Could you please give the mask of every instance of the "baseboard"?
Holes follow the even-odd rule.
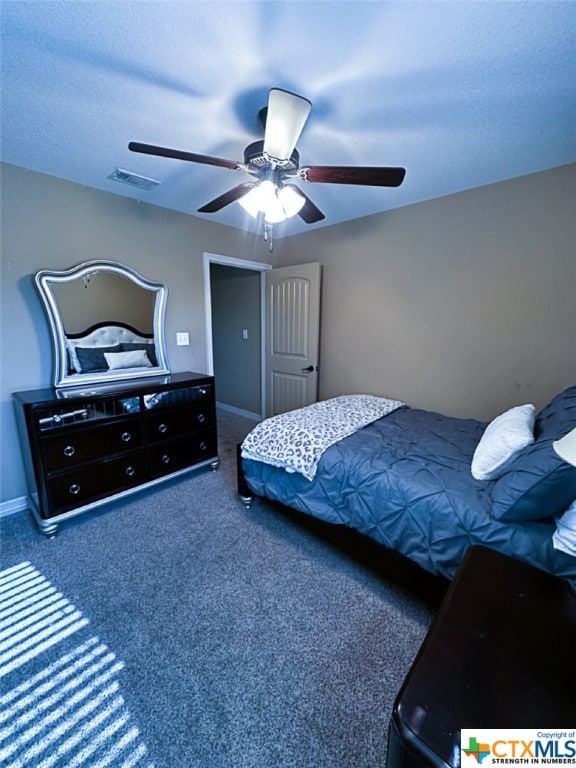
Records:
[[[0,518],[8,516],[23,511],[29,507],[27,497],[23,496],[0,503]]]
[[[229,412],[235,415],[252,420],[258,422],[262,421],[262,415],[245,410],[220,402],[216,402],[216,408],[224,411]]]

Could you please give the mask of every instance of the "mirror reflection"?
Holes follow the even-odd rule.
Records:
[[[53,285],[53,292],[59,307],[66,335],[82,333],[86,328],[109,319],[130,325],[144,333],[153,336],[153,322],[155,295],[150,291],[144,289],[122,275],[100,269],[88,274],[83,278]]]
[[[169,373],[165,344],[164,319],[167,291],[164,285],[146,279],[130,268],[116,262],[106,261],[91,261],[63,271],[41,271],[34,277],[48,314],[53,338],[55,354],[55,368],[54,383],[56,387],[81,385]]]

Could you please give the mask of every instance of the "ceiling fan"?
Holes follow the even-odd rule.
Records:
[[[259,116],[264,125],[264,139],[250,144],[244,149],[244,161],[240,162],[137,142],[129,142],[130,151],[216,166],[248,173],[254,180],[241,183],[199,208],[197,212],[214,213],[237,200],[254,218],[263,217],[266,225],[272,225],[297,214],[305,222],[311,224],[326,218],[313,202],[293,182],[320,183],[396,187],[402,183],[406,170],[400,167],[330,166],[320,165],[299,167],[299,152],[295,148],[311,109],[311,102],[303,97],[279,88],[272,88],[269,93],[268,106],[260,111]]]

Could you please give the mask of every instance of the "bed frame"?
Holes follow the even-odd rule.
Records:
[[[263,498],[264,502],[272,507],[276,513],[288,519],[294,524],[309,531],[384,579],[407,589],[426,604],[433,611],[437,611],[451,582],[443,576],[430,573],[416,563],[400,553],[349,527],[326,522],[310,516],[275,501]],[[237,491],[242,503],[247,509],[251,508],[254,501],[258,498],[247,485],[242,465],[241,449],[242,443],[236,445],[237,469]]]

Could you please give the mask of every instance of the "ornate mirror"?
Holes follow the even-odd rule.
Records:
[[[164,326],[167,290],[164,285],[146,279],[127,266],[111,261],[90,261],[63,271],[40,270],[34,278],[48,314],[55,352],[54,387],[63,387],[115,381],[170,373],[166,353]]]

